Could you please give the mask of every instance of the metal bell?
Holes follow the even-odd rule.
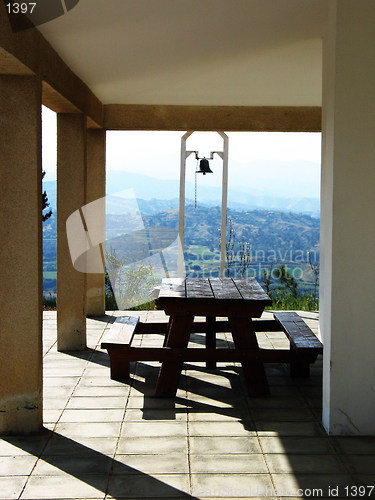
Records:
[[[200,173],[201,173],[204,175],[206,175],[206,173],[213,173],[211,169],[210,168],[208,160],[206,158],[202,158],[204,159],[201,159],[199,165],[199,169],[195,172]]]

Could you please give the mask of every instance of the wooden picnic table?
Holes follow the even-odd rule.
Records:
[[[228,361],[241,363],[249,395],[255,397],[269,395],[269,389],[264,367],[264,363],[289,363],[292,377],[308,377],[310,366],[323,351],[323,345],[298,314],[292,311],[273,313],[274,319],[259,319],[266,306],[271,305],[271,300],[255,279],[217,278],[204,279],[200,278],[165,278],[162,282],[157,304],[169,317],[169,323],[142,323],[139,317],[129,316],[121,316],[117,318],[102,339],[101,347],[107,349],[110,357],[111,379],[124,380],[130,378],[130,361],[161,361],[155,396],[163,397],[175,397],[183,365],[186,361],[205,362],[209,368],[214,368],[217,362]],[[290,349],[273,349],[259,348],[256,332],[272,332],[283,331],[290,343]],[[135,334],[164,334],[164,347],[133,346],[132,342]],[[234,348],[216,348],[216,332],[231,332],[233,338]],[[206,333],[206,348],[187,347],[191,333]],[[194,321],[195,316],[206,316],[206,321]],[[217,319],[224,316],[227,320]]]
[[[216,341],[215,336],[216,331],[215,324],[217,317],[227,317],[229,330],[232,334],[235,350],[259,350],[258,344],[252,318],[259,318],[267,305],[271,305],[272,301],[254,278],[241,279],[231,278],[171,278],[162,280],[162,285],[157,303],[170,317],[169,328],[164,345],[169,348],[187,348],[195,316],[206,316],[206,349],[204,355],[209,367],[214,365],[219,358],[219,352],[215,348]],[[183,364],[183,359],[164,361],[160,369],[156,390],[156,396],[175,396]],[[249,393],[253,395],[263,395],[268,393],[268,385],[265,373],[263,361],[254,359],[240,359]]]

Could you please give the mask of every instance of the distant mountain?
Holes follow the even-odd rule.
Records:
[[[253,265],[269,267],[273,263],[295,263],[306,267],[308,252],[313,251],[315,260],[319,260],[319,219],[308,215],[270,210],[242,210],[228,209],[228,226],[233,228],[237,243],[236,251],[238,251],[238,242],[243,240],[249,242],[254,256]],[[138,261],[151,244],[151,248],[166,248],[177,238],[178,228],[178,199],[173,200],[137,200],[142,219],[142,228],[129,233],[129,217],[123,207],[114,213],[115,204],[112,208],[113,212],[107,214],[106,220],[107,228],[107,248],[114,247],[119,257]],[[219,205],[211,207],[187,203],[185,215],[185,237],[186,259],[193,265],[197,266],[200,252],[206,253],[209,258],[208,252],[219,252],[219,246],[221,219],[221,211]],[[56,285],[56,211],[43,225],[43,253],[44,291],[54,290]],[[202,261],[198,264],[202,268]]]
[[[267,190],[261,190],[254,180],[254,187],[250,189],[245,187],[237,186],[229,189],[228,198],[228,206],[233,209],[240,210],[249,210],[260,209],[302,213],[318,217],[320,209],[320,202],[318,197],[305,196],[309,191],[307,187],[303,187],[304,181],[299,178],[295,181],[296,186],[290,186],[290,179],[281,177],[270,179]],[[146,213],[154,213],[178,206],[179,184],[178,180],[162,179],[128,172],[108,171],[107,176],[107,194],[110,195],[107,200],[107,213],[117,213],[124,208],[124,199],[117,200],[116,193],[127,190],[132,189],[142,211]],[[198,189],[198,206],[216,206],[221,205],[221,187],[209,186],[200,183]],[[56,209],[56,181],[47,181],[42,184],[47,192],[51,208]],[[187,204],[191,203],[191,199],[194,195],[194,184],[186,182]],[[267,174],[267,166],[264,166],[263,177]],[[298,188],[300,182],[302,187]],[[311,192],[316,191],[315,187]]]

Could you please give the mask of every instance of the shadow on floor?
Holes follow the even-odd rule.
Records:
[[[45,429],[40,435],[26,437],[22,436],[6,436],[1,439],[31,454],[39,456],[39,460],[36,467],[40,464],[41,475],[53,477],[50,467],[46,474],[46,463],[83,482],[96,490],[103,492],[103,496],[108,495],[114,498],[153,497],[161,498],[198,499],[183,491],[137,469],[129,466],[74,440],[52,431]],[[28,498],[40,498],[41,486],[38,475],[30,478],[24,491]],[[64,498],[67,493],[69,498],[73,498],[72,493],[80,496],[78,492],[69,492],[65,490]],[[168,480],[173,482],[173,475],[168,475]],[[51,490],[51,498],[57,496]],[[42,498],[46,498],[46,490]],[[49,482],[45,482],[45,489]],[[91,496],[95,493],[93,489]]]

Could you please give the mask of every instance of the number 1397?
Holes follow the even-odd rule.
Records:
[[[21,13],[23,14],[32,13],[36,5],[36,3],[28,3],[22,2],[24,3],[8,3],[6,6],[9,14],[11,13],[16,14]]]

